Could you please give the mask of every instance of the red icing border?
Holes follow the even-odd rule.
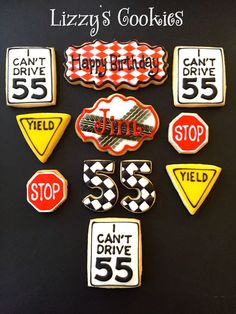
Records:
[[[159,117],[154,109],[151,105],[145,105],[143,104],[134,97],[130,96],[126,97],[120,94],[114,94],[106,98],[101,98],[95,102],[94,106],[91,108],[87,108],[83,109],[82,113],[77,117],[75,124],[75,130],[78,135],[83,141],[84,142],[93,142],[97,149],[101,151],[106,151],[112,155],[119,156],[123,155],[128,151],[133,151],[138,149],[142,144],[145,139],[150,140],[151,140],[157,131],[159,127],[160,123]],[[115,97],[118,97],[124,101],[128,101],[130,100],[134,101],[139,108],[146,109],[150,110],[152,113],[155,120],[155,125],[152,132],[151,133],[147,135],[143,135],[135,146],[125,145],[124,147],[119,153],[113,150],[109,145],[103,146],[101,146],[97,140],[97,139],[92,136],[85,136],[81,130],[80,127],[80,122],[83,117],[86,113],[91,113],[98,108],[99,104],[102,102],[110,103]]]

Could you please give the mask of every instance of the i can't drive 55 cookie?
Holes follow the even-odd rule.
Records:
[[[215,47],[179,46],[174,48],[173,69],[173,87],[174,105],[178,107],[211,107],[222,106],[225,104],[226,92],[226,83],[225,64],[223,48]]]
[[[136,219],[120,218],[102,218],[98,219],[94,219],[90,221],[88,234],[87,263],[87,273],[88,287],[107,288],[133,288],[141,286],[142,264],[142,253],[141,230],[140,221]]]
[[[6,101],[8,106],[19,107],[39,107],[55,105],[56,103],[56,64],[55,49],[47,47],[12,47],[7,49],[6,56]]]

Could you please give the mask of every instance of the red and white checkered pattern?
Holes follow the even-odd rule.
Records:
[[[122,84],[126,84],[131,86],[135,86],[138,84],[146,84],[151,81],[156,82],[161,82],[166,75],[166,71],[167,65],[165,61],[166,52],[162,47],[158,46],[151,47],[147,45],[138,43],[134,41],[131,41],[127,43],[120,43],[116,41],[110,43],[106,43],[101,41],[95,41],[78,47],[70,46],[66,51],[66,70],[65,77],[71,82],[81,81],[85,84],[93,84],[98,88],[107,83],[111,83],[115,88]],[[149,67],[144,69],[141,68],[137,69],[128,69],[126,64],[123,70],[110,70],[110,54],[117,56],[119,61],[127,57],[135,57],[138,63],[143,57],[155,58],[155,62],[158,63],[158,70],[155,76],[151,76],[148,74],[152,68]],[[106,73],[103,77],[99,77],[97,73],[91,73],[90,69],[79,69],[78,61],[74,61],[74,67],[72,67],[72,59],[76,59],[80,56],[81,64],[84,59],[106,59],[107,65]],[[153,68],[153,71],[156,72],[156,68]]]

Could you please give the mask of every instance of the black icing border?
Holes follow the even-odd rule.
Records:
[[[27,136],[27,137],[32,145],[36,151],[40,156],[43,156],[48,148],[54,137],[54,136],[62,123],[63,119],[60,117],[56,116],[54,117],[50,117],[40,118],[34,117],[32,118],[28,117],[24,117],[20,118],[20,123],[24,130]],[[30,135],[29,134],[24,126],[24,123],[23,125],[22,120],[42,120],[42,119],[46,120],[50,119],[49,120],[55,119],[55,118],[60,120],[59,124],[56,129],[55,129],[51,138],[43,152],[44,153],[40,153],[35,145],[31,139]]]
[[[226,79],[225,70],[224,56],[223,49],[219,47],[208,47],[198,46],[200,47],[194,46],[190,47],[186,46],[187,47],[182,47],[178,48],[178,58],[177,63],[178,61],[177,85],[177,96],[178,104],[184,105],[187,107],[191,107],[192,104],[201,105],[206,104],[210,107],[215,105],[216,104],[221,104],[225,102],[225,83]],[[179,84],[179,69],[180,71],[179,55],[181,49],[203,49],[216,50],[220,50],[221,58],[222,74],[223,72],[222,79],[222,101],[216,102],[209,102],[205,101],[199,102],[180,102],[180,96],[179,89],[180,91]]]
[[[32,104],[32,108],[36,107],[39,104],[50,104],[53,102],[54,98],[54,86],[53,69],[52,61],[53,63],[52,52],[52,48],[46,47],[32,47],[28,46],[30,47],[11,47],[7,49],[7,102],[8,104],[12,104],[18,107],[22,106],[24,104]],[[9,51],[11,50],[15,50],[18,49],[45,49],[49,50],[50,58],[50,63],[51,81],[51,97],[49,101],[42,101],[34,102],[30,101],[26,102],[10,102],[9,99]]]
[[[173,172],[176,179],[182,189],[183,192],[189,202],[193,208],[196,208],[200,202],[205,193],[213,179],[214,179],[217,172],[215,169],[201,168],[203,169],[193,168],[187,168],[181,167],[183,168],[177,168],[173,169]],[[203,170],[208,171],[210,170],[214,172],[214,174],[213,176],[206,187],[201,195],[201,196],[196,204],[194,205],[191,201],[183,188],[181,183],[176,174],[177,173],[175,172],[179,170],[197,170],[195,171]]]
[[[109,221],[100,221],[102,222],[97,221],[93,221],[90,228],[90,232],[89,237],[90,235],[90,283],[91,287],[95,287],[97,288],[106,286],[107,287],[114,287],[114,284],[106,284],[106,283],[103,285],[96,285],[92,284],[92,241],[93,225],[96,223],[110,223],[108,224],[115,223],[124,223],[128,224],[132,223],[137,225],[138,233],[138,243],[140,244],[140,235],[141,237],[140,228],[140,224],[136,222],[132,221],[133,222],[125,221],[113,221],[115,222]],[[141,276],[140,269],[140,257],[139,259],[140,253],[140,246],[139,244],[138,247],[137,253],[138,261],[138,284],[136,285],[118,285],[114,288],[124,287],[125,288],[135,288],[140,286],[140,274]]]
[[[113,86],[111,88],[116,91],[122,88],[126,88],[129,87],[135,89],[140,86],[141,87],[145,87],[150,84],[156,84],[152,82],[156,82],[160,83],[155,85],[160,85],[164,83],[168,76],[167,69],[170,66],[167,62],[168,57],[168,53],[167,51],[163,46],[159,45],[152,46],[148,44],[143,42],[139,42],[138,40],[130,40],[126,42],[119,41],[114,39],[113,41],[108,42],[101,40],[97,39],[91,42],[87,42],[79,46],[73,45],[68,46],[78,49],[84,47],[84,46],[93,44],[98,41],[104,44],[108,44],[112,42],[116,41],[120,44],[128,44],[131,42],[135,42],[139,45],[146,45],[148,48],[153,49],[159,47],[161,47],[164,52],[163,59],[164,63],[163,70],[165,71],[165,75],[163,76],[161,80],[159,80],[151,78],[149,81],[145,82],[139,81],[135,84],[131,84],[126,81],[122,82],[117,85],[113,84],[113,82],[109,80],[104,81],[101,85],[98,85],[94,82],[85,82],[82,78],[78,78],[72,81],[67,77],[66,73],[68,69],[67,65],[66,64],[68,60],[67,56],[66,51],[69,48],[67,47],[65,51],[64,50],[64,55],[66,62],[62,63],[65,68],[64,76],[65,78],[70,84],[75,85],[82,83],[86,86],[84,87],[89,87],[94,88],[99,90],[107,87],[104,85],[109,85]],[[75,83],[78,82],[80,83]],[[111,86],[106,86],[109,87]]]

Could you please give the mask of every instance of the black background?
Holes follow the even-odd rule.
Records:
[[[1,173],[0,188],[1,192],[0,229],[0,313],[114,313],[185,313],[236,313],[236,251],[235,164],[236,160],[235,137],[236,132],[235,109],[236,34],[235,1],[183,1],[105,1],[101,0],[53,1],[6,1],[0,0],[0,28],[1,32],[0,51],[0,97],[1,102],[0,119],[1,152],[0,157]],[[169,78],[161,87],[152,86],[136,91],[120,90],[121,94],[134,96],[144,103],[153,105],[160,117],[161,126],[153,141],[144,143],[137,152],[128,152],[124,157],[112,157],[96,150],[92,144],[84,144],[76,135],[74,129],[75,119],[84,107],[91,107],[98,98],[112,95],[110,88],[102,91],[90,90],[80,86],[70,86],[63,77],[63,52],[69,44],[78,45],[95,39],[128,41],[133,38],[153,45],[162,44],[169,51]],[[141,288],[106,290],[86,287],[86,252],[88,222],[93,217],[138,217],[142,222],[143,244],[143,280]],[[118,204],[105,215],[91,212],[82,205],[81,199],[90,192],[82,181],[83,159],[115,159],[117,170],[113,177],[119,187],[120,198],[128,193],[121,185],[118,178],[119,162],[123,159],[149,159],[153,161],[153,172],[149,177],[155,184],[158,198],[154,207],[148,212],[139,216],[129,213]],[[174,107],[172,96],[172,52],[176,45],[220,46],[224,48],[227,68],[227,105],[221,108],[183,109]],[[5,51],[8,46],[54,46],[57,52],[58,100],[56,107],[29,109],[10,108],[6,106],[4,86]],[[212,191],[195,216],[191,216],[185,208],[170,181],[165,170],[166,163],[212,163],[224,168]],[[72,120],[66,132],[46,164],[41,164],[27,145],[16,123],[15,115],[31,112],[64,112],[72,115]],[[58,169],[69,181],[69,199],[53,214],[38,214],[26,201],[26,183],[38,169]],[[168,123],[182,111],[196,112],[208,123],[210,130],[210,142],[196,155],[179,155],[167,141]],[[184,10],[184,25],[180,27],[123,27],[118,25],[116,18],[118,9],[129,6],[135,14],[147,13],[149,6],[154,6],[157,13]],[[100,3],[104,10],[112,10],[111,26],[102,28],[94,39],[89,36],[89,28],[60,28],[50,27],[50,8],[56,8],[57,12],[96,14],[101,13]]]

